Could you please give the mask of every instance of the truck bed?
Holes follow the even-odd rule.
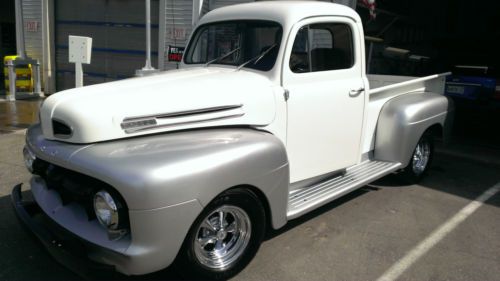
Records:
[[[367,108],[366,133],[363,145],[363,154],[373,150],[374,146],[374,138],[376,126],[379,114],[384,104],[389,100],[398,96],[412,92],[422,92],[420,93],[431,92],[440,94],[444,94],[446,76],[450,75],[452,73],[448,72],[447,73],[437,74],[424,77],[399,76],[387,75],[367,75],[370,84],[368,110]]]

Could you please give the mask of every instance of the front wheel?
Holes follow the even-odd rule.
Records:
[[[230,278],[242,270],[250,261],[256,253],[263,238],[265,227],[265,214],[262,204],[254,193],[248,190],[239,188],[226,191],[214,199],[199,216],[191,228],[179,255],[180,273],[190,278],[196,278],[217,280]]]
[[[428,170],[431,164],[433,157],[434,151],[434,147],[433,136],[429,132],[425,132],[420,139],[415,148],[413,154],[407,167],[404,169],[403,174],[404,178],[411,183],[416,183],[420,181]]]

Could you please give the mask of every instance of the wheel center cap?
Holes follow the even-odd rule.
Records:
[[[226,236],[226,232],[222,230],[221,230],[217,232],[217,239],[221,240],[225,238]]]

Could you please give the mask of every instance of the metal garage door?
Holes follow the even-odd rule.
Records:
[[[145,64],[145,1],[141,0],[56,0],[55,9],[56,71],[57,75],[56,86],[58,91],[74,87],[74,65],[68,62],[68,35],[88,36],[93,38],[92,60],[90,65],[84,65],[84,85],[88,85],[121,79],[134,76],[136,70],[142,68]],[[152,43],[152,54],[153,66],[157,67],[158,25],[158,12],[159,5],[158,0],[151,0]]]

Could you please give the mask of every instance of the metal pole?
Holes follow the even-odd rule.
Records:
[[[7,100],[9,101],[13,101],[15,100],[16,90],[16,75],[14,62],[12,60],[8,60],[6,66],[7,64],[8,69],[9,87],[9,95],[7,95]]]
[[[146,70],[148,70],[153,69],[151,65],[151,25],[150,4],[150,0],[146,0],[146,57],[146,64],[144,68]]]
[[[83,85],[83,74],[82,63],[80,62],[75,62],[75,86],[76,88],[84,86]]]
[[[156,69],[152,67],[151,60],[151,25],[150,0],[146,0],[146,62],[145,66],[141,69],[140,70],[136,70],[136,76],[144,76],[157,72],[157,70]]]
[[[38,60],[36,60],[36,62],[32,64],[33,72],[32,76],[33,74],[34,85],[33,94],[38,95],[42,94],[41,93],[41,87],[40,68],[40,64]]]
[[[17,54],[21,60],[26,58],[24,34],[23,11],[22,13],[22,0],[16,0],[15,3],[16,35]]]
[[[204,1],[205,0],[194,0],[193,3],[193,8],[192,25],[193,27],[197,24],[200,19],[200,17],[202,12]]]

